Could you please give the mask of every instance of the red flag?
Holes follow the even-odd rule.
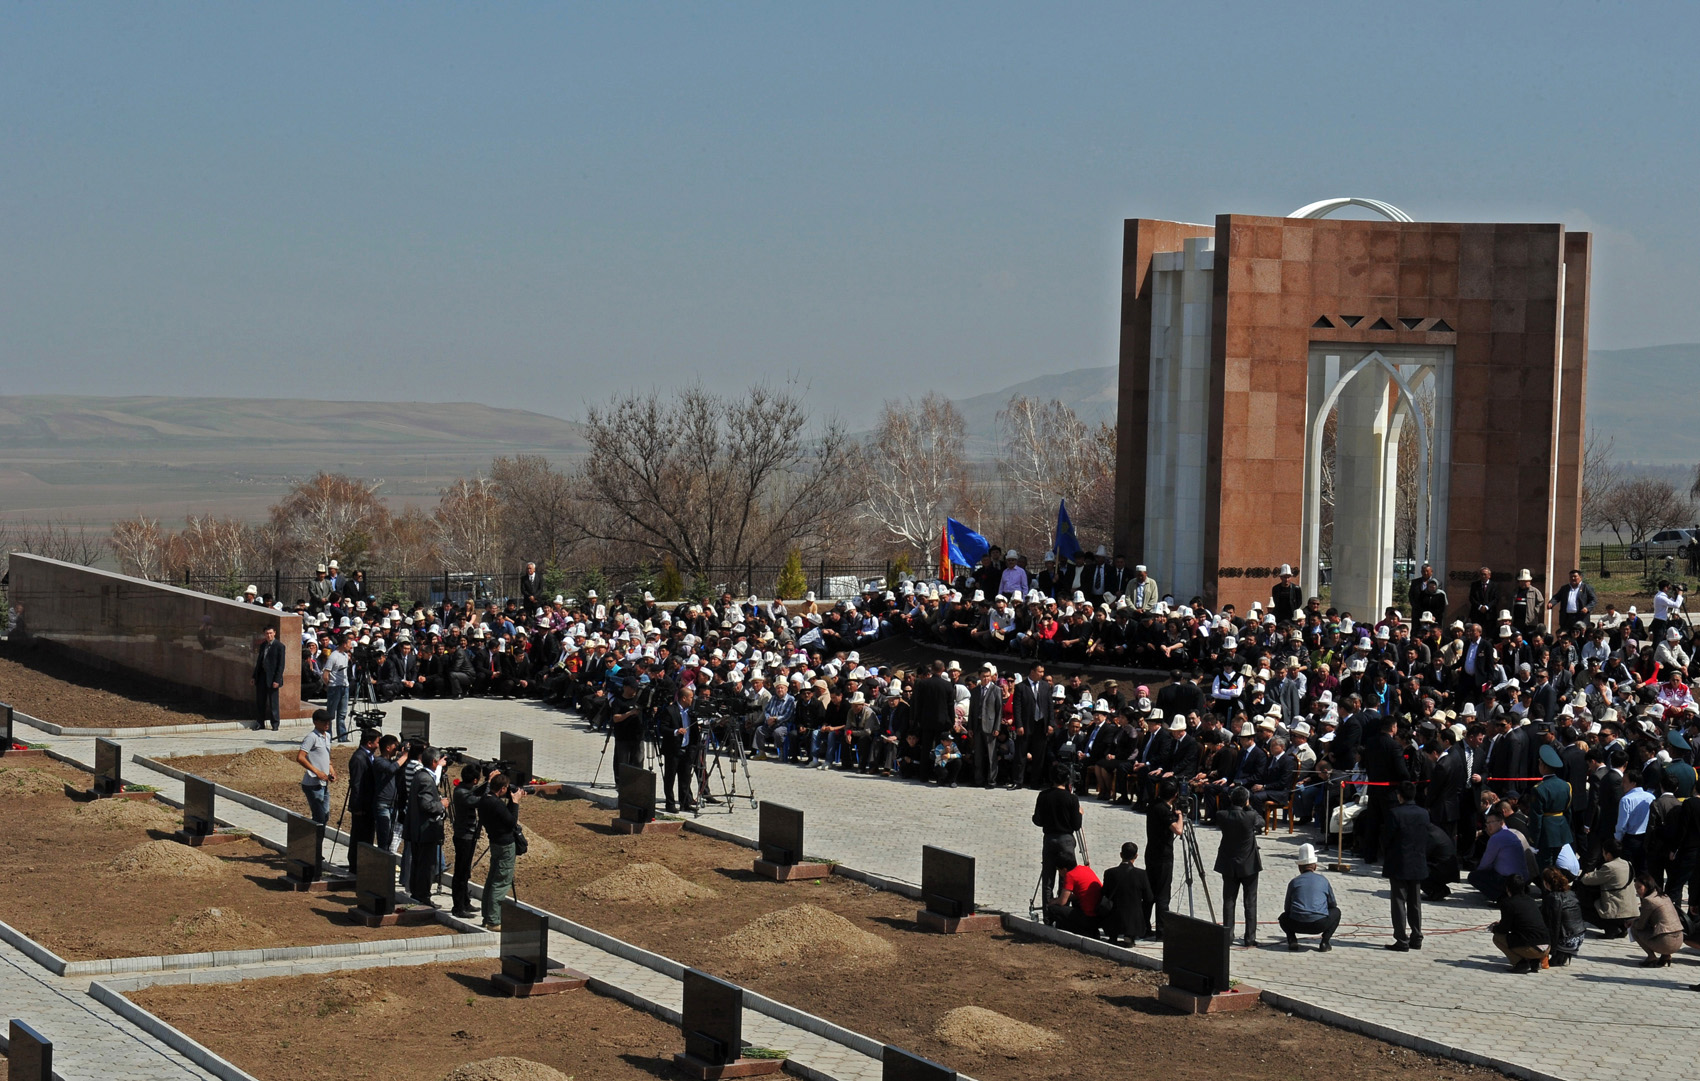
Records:
[[[954,571],[951,563],[950,554],[951,550],[948,525],[941,528],[941,547],[939,557],[939,571],[938,576],[941,581],[948,584],[954,582]]]

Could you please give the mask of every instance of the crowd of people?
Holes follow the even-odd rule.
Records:
[[[1094,555],[1029,576],[1017,553],[994,551],[957,586],[910,582],[833,603],[721,596],[671,606],[642,596],[546,597],[531,566],[516,598],[481,605],[385,606],[342,581],[303,601],[303,681],[322,695],[340,740],[352,698],[531,696],[579,711],[611,738],[616,762],[660,762],[668,810],[693,810],[701,792],[701,752],[710,745],[808,768],[883,773],[933,785],[1049,789],[1129,807],[1147,818],[1145,857],[1152,912],[1125,925],[1161,934],[1181,818],[1201,818],[1254,840],[1268,819],[1287,816],[1394,878],[1395,948],[1421,949],[1421,904],[1445,901],[1459,881],[1501,908],[1506,950],[1524,970],[1536,944],[1548,965],[1575,954],[1586,921],[1608,935],[1635,934],[1656,964],[1699,905],[1692,880],[1700,867],[1700,803],[1693,798],[1700,711],[1688,685],[1697,668],[1681,587],[1661,582],[1649,613],[1603,606],[1577,571],[1547,599],[1525,571],[1501,585],[1485,567],[1462,605],[1452,605],[1428,566],[1409,585],[1409,613],[1391,606],[1371,623],[1303,597],[1289,570],[1249,611],[1172,603],[1142,567]],[[936,642],[958,658],[889,668],[861,655],[893,634]],[[1282,914],[1296,929],[1326,925],[1329,900],[1300,876]],[[1233,881],[1254,938],[1257,869],[1238,843]],[[1161,669],[1148,680],[1090,678],[1069,662]],[[1047,892],[1066,875],[1061,843],[1047,839]],[[1537,944],[1529,913],[1541,911],[1549,928]],[[271,670],[256,662],[257,688]]]

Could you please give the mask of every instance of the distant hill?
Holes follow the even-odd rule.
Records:
[[[0,515],[25,520],[68,518],[99,526],[138,512],[178,522],[190,511],[258,518],[295,480],[325,470],[385,481],[379,493],[397,507],[408,502],[432,506],[440,489],[456,478],[487,470],[492,457],[538,453],[565,465],[588,451],[581,426],[555,417],[473,403],[331,402],[295,399],[36,397],[0,397]]]
[[[337,402],[296,399],[178,398],[158,397],[0,396],[0,448],[51,448],[99,443],[161,447],[232,439],[243,445],[285,444],[333,441],[340,445],[427,442],[439,445],[469,443],[553,448],[579,454],[588,449],[578,424],[529,411],[495,408],[475,403]]]
[[[1700,462],[1700,424],[1695,421],[1695,395],[1700,389],[1700,342],[1621,350],[1593,350],[1590,354],[1587,414],[1590,425],[1613,436],[1615,457],[1626,462],[1691,465]],[[1016,394],[1065,401],[1087,423],[1116,422],[1118,367],[1113,365],[1043,376],[955,402],[967,424],[971,454],[976,457],[995,458],[998,443],[996,415]]]

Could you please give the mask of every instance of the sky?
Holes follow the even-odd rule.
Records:
[[[1700,6],[1689,3],[649,4],[614,4],[8,4],[0,21],[0,393],[158,394],[483,402],[578,418],[588,401],[696,380],[733,392],[755,381],[797,381],[819,413],[867,424],[885,399],[939,389],[960,398],[1047,373],[1115,362],[1122,220],[1133,215],[1210,222],[1218,212],[1282,214],[1327,195],[1387,199],[1421,220],[1556,221],[1597,234],[1591,342],[1607,349],[1700,340],[1700,201],[1696,200]]]

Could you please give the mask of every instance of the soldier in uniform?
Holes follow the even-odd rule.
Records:
[[[1574,843],[1568,816],[1572,795],[1570,784],[1561,777],[1566,765],[1557,749],[1550,744],[1544,744],[1538,749],[1542,779],[1526,797],[1523,805],[1531,817],[1532,842],[1537,851],[1537,862],[1542,869],[1553,866],[1562,847]]]

